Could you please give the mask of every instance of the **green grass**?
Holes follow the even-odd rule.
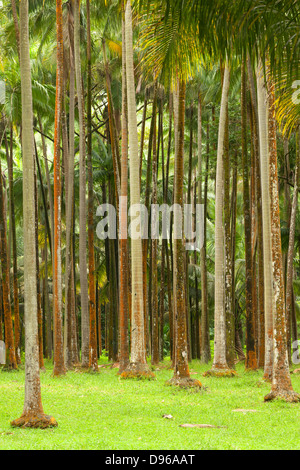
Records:
[[[191,371],[198,373],[192,378],[199,378],[208,390],[198,393],[165,386],[165,381],[172,377],[172,371],[164,367],[156,371],[157,381],[120,380],[115,369],[101,368],[98,374],[70,372],[64,378],[52,378],[51,373],[51,363],[46,364],[47,370],[41,374],[43,403],[45,412],[54,416],[58,422],[58,428],[45,430],[16,429],[10,428],[10,421],[21,416],[24,393],[24,370],[17,372],[0,372],[0,391],[1,395],[0,416],[0,449],[135,449],[167,450],[176,449],[192,450],[211,449],[300,449],[300,405],[280,402],[264,403],[262,398],[270,389],[270,385],[261,382],[262,372],[244,372],[244,365],[238,365],[237,370],[240,376],[233,378],[204,378],[200,375],[209,368],[194,361],[191,365]],[[227,427],[218,429],[182,428],[178,426],[184,423],[208,424]],[[300,393],[300,376],[293,376],[293,388]],[[232,411],[239,408],[257,410],[257,412],[244,414]],[[171,414],[174,419],[163,419],[163,414]]]

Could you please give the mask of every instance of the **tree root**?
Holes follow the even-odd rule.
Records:
[[[180,377],[175,376],[170,379],[170,380],[166,382],[166,385],[176,386],[180,388],[188,389],[193,388],[197,389],[201,389],[203,388],[202,383],[198,380],[187,377],[182,378]]]
[[[214,369],[214,368],[212,369],[207,371],[203,373],[203,376],[206,377],[232,377],[237,376],[237,372],[235,370],[229,369]]]
[[[295,403],[300,402],[300,394],[291,390],[273,390],[268,394],[264,397],[264,401],[270,401],[278,399],[290,403]]]
[[[43,414],[39,414],[35,415],[30,415],[22,416],[19,418],[11,422],[11,426],[13,427],[28,428],[33,428],[44,429],[48,428],[57,427],[58,425],[57,421],[53,417]]]
[[[127,379],[148,380],[152,380],[156,379],[155,375],[150,369],[148,365],[149,364],[142,364],[130,363],[124,371],[120,374],[120,378],[123,379]]]

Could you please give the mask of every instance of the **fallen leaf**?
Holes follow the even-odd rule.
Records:
[[[173,416],[169,414],[170,415],[164,414],[162,417],[166,419],[172,419],[173,417]]]
[[[242,412],[244,414],[251,412],[257,412],[257,410],[247,409],[249,410],[245,409],[236,409],[231,411],[236,412]]]
[[[185,424],[179,425],[179,427],[190,428],[227,428],[227,426],[218,426],[207,424],[190,424],[189,423]]]

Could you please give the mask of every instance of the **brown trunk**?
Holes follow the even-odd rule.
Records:
[[[248,166],[247,131],[247,113],[246,90],[246,77],[245,66],[243,62],[242,69],[241,100],[242,126],[242,149],[243,171],[243,186],[244,208],[245,249],[246,273],[246,346],[247,347],[245,368],[254,370],[257,369],[256,355],[254,337],[254,327],[252,289],[253,272],[251,246],[251,221],[250,202],[249,187]]]
[[[275,100],[275,85],[269,78],[269,145],[270,167],[271,214],[272,254],[273,276],[274,314],[274,358],[272,384],[272,391],[265,397],[265,401],[271,400],[275,398],[280,398],[286,401],[293,402],[300,402],[300,394],[293,391],[289,369],[286,332],[284,288],[282,264],[279,200],[278,185],[277,158],[276,127]]]
[[[53,374],[57,376],[65,374],[62,323],[62,287],[61,264],[61,185],[60,162],[60,144],[61,128],[62,106],[63,61],[63,33],[62,4],[61,0],[57,0],[56,4],[57,8],[56,12],[57,34],[57,64],[56,87],[55,129],[54,136],[54,271],[53,275],[54,289],[54,369]]]
[[[126,78],[126,61],[125,38],[124,9],[124,0],[122,3],[122,63],[122,146],[121,169],[121,189],[120,187],[121,200],[119,205],[120,215],[120,231],[119,252],[120,256],[119,265],[119,271],[120,293],[119,297],[120,319],[120,355],[119,360],[120,362],[119,375],[125,370],[129,363],[129,349],[128,326],[129,315],[128,294],[129,287],[128,276],[128,266],[129,268],[128,255],[127,224],[127,210],[128,188],[128,132],[127,109]]]
[[[7,249],[6,226],[4,212],[3,178],[1,166],[1,161],[0,164],[0,250],[2,274],[2,288],[3,304],[4,318],[5,332],[6,354],[6,367],[9,369],[18,369],[17,363],[15,349],[11,311],[9,296],[9,292],[10,288],[9,283],[9,270],[7,254]]]

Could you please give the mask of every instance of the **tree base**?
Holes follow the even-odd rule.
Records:
[[[197,389],[201,389],[203,388],[202,384],[199,380],[193,379],[189,377],[185,377],[181,378],[182,377],[173,376],[170,380],[166,382],[166,385],[176,386],[180,388],[187,389],[193,388]]]
[[[119,375],[120,375],[124,372],[126,371],[129,366],[129,362],[126,362],[122,363],[122,361],[119,365],[119,369],[117,373]]]
[[[57,421],[53,417],[43,414],[38,414],[36,415],[30,415],[22,416],[18,419],[15,420],[11,422],[11,427],[29,428],[44,429],[48,428],[57,427],[58,425]]]
[[[264,397],[264,401],[272,401],[277,399],[282,400],[289,403],[296,403],[300,402],[300,394],[291,390],[285,391],[287,390],[275,390],[277,391],[272,391]]]
[[[261,379],[265,382],[268,383],[272,383],[272,376],[271,378],[268,374],[264,374],[263,378]]]
[[[120,378],[123,379],[129,379],[148,380],[152,380],[156,378],[154,373],[149,368],[148,364],[142,364],[130,363],[124,371],[120,374]]]
[[[203,376],[206,377],[232,377],[237,376],[237,372],[235,370],[229,369],[222,369],[214,368],[212,369],[207,371],[203,373]]]

